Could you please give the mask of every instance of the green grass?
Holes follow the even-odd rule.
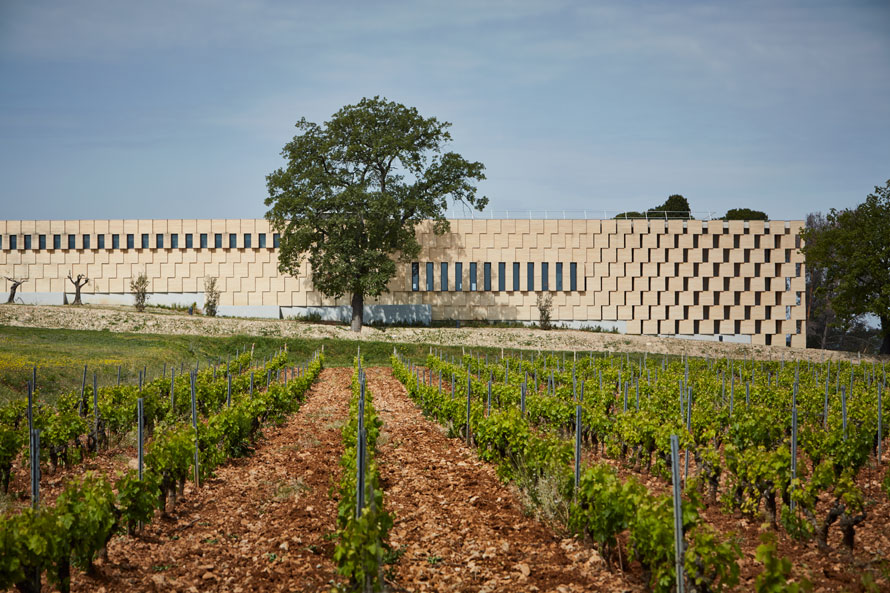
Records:
[[[140,369],[147,367],[149,380],[161,374],[166,362],[168,371],[172,364],[179,370],[181,362],[192,368],[198,360],[202,367],[217,359],[225,360],[237,350],[254,346],[255,357],[260,359],[271,354],[287,343],[290,359],[294,365],[302,362],[324,344],[327,366],[351,366],[359,344],[367,366],[388,366],[394,343],[381,341],[359,342],[348,340],[292,338],[288,339],[250,336],[210,337],[183,335],[116,333],[105,331],[29,328],[0,326],[0,403],[25,396],[32,369],[36,364],[38,389],[43,399],[52,403],[60,393],[80,388],[85,364],[88,368],[88,382],[92,382],[92,373],[96,372],[100,386],[116,383],[119,364],[123,382],[136,383]],[[422,359],[429,351],[429,344],[397,344],[400,351],[415,359]],[[474,348],[473,353],[493,355],[500,352],[499,348]],[[458,356],[461,351],[461,347],[444,347],[443,351]]]

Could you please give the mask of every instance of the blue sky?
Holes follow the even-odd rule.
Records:
[[[0,218],[228,218],[264,216],[265,175],[283,164],[280,152],[300,116],[321,123],[342,106],[376,94],[418,108],[421,114],[452,122],[453,150],[485,164],[488,179],[479,186],[493,209],[623,210],[652,208],[674,192],[685,195],[695,210],[721,214],[731,207],[760,208],[776,219],[801,218],[811,211],[854,206],[890,175],[890,2],[566,2],[556,1],[276,2],[185,0],[147,2],[10,0],[0,5]]]

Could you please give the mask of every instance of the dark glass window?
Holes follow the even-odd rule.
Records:
[[[23,234],[24,244],[24,249],[26,250],[30,250],[31,248],[31,235],[29,234],[25,234],[24,236]]]
[[[59,234],[54,234],[53,237],[53,249],[57,250],[62,248],[61,247],[61,235]]]
[[[13,250],[17,249],[17,235],[10,235],[9,238],[9,250]]]
[[[145,233],[144,232],[141,236],[141,245],[142,249],[148,249],[149,247],[149,234]]]
[[[199,236],[199,247],[203,249],[208,247],[208,234],[202,232]]]
[[[245,233],[243,237],[243,247],[246,248],[251,248],[251,234],[249,233]]]
[[[434,291],[434,264],[431,262],[426,262],[426,277],[427,291]]]
[[[441,272],[440,285],[440,291],[448,291],[448,262],[441,262],[440,265]]]
[[[486,291],[491,291],[491,262],[487,262],[483,264],[483,289]]]
[[[42,234],[38,236],[38,247],[41,251],[42,250],[46,249],[46,235]]]
[[[127,234],[126,239],[127,243],[126,244],[127,249],[134,249],[135,247],[135,243],[134,234]]]
[[[469,269],[469,287],[470,291],[477,291],[477,263],[471,261]]]
[[[462,262],[455,262],[455,291],[462,291]]]
[[[0,249],[2,249],[3,243],[3,237],[4,236],[0,235]]]
[[[112,249],[120,249],[120,235],[118,234],[112,234]]]
[[[549,268],[549,262],[545,262],[541,264],[541,291],[549,291],[549,280],[548,276]]]
[[[178,234],[176,233],[171,233],[170,238],[170,247],[174,249],[178,249]]]
[[[258,247],[261,248],[265,248],[266,246],[266,234],[264,233],[259,233],[258,236]]]
[[[274,233],[273,236],[273,248],[277,249],[278,247],[279,249],[280,241],[280,236],[278,233]]]
[[[189,249],[193,248],[193,234],[189,233],[188,233],[186,234],[185,235],[185,246],[188,250]]]
[[[90,236],[91,235],[86,234],[82,235],[82,249],[90,249]]]
[[[513,291],[520,291],[520,264],[517,262],[513,262]]]
[[[98,234],[97,237],[97,249],[104,249],[105,247],[105,235],[103,234]]]
[[[577,263],[570,263],[570,291],[577,291]]]
[[[415,262],[411,264],[412,291],[419,291],[419,262]]]
[[[164,246],[164,235],[159,233],[157,234],[156,235],[156,248],[161,250]]]
[[[237,248],[237,235],[234,233],[230,233],[229,236],[229,248]]]
[[[215,233],[214,236],[214,247],[218,249],[222,248],[222,234],[220,233]]]
[[[527,267],[527,291],[534,291],[534,262],[528,262]]]
[[[70,250],[72,250],[76,248],[76,236],[73,234],[68,234],[67,239],[67,243],[68,247],[66,247]]]
[[[506,266],[505,262],[499,262],[498,267],[498,291],[506,291]]]
[[[555,291],[563,291],[563,265],[560,261],[555,264],[555,270],[556,274],[555,279]]]

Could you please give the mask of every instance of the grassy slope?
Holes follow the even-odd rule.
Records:
[[[58,393],[80,388],[84,364],[88,365],[88,381],[92,382],[92,372],[97,371],[100,386],[116,382],[118,364],[124,381],[136,383],[139,371],[146,365],[149,378],[158,377],[165,363],[179,367],[182,362],[191,367],[199,360],[202,367],[215,358],[224,360],[238,349],[254,347],[255,356],[262,359],[287,343],[291,361],[295,364],[302,362],[315,350],[324,345],[328,366],[350,366],[356,353],[357,342],[326,339],[288,339],[247,336],[234,336],[225,338],[177,335],[137,334],[96,331],[32,328],[0,326],[0,403],[25,395],[33,366],[38,365],[38,388],[47,401],[53,401]],[[392,342],[362,342],[361,347],[367,365],[388,365],[393,346]],[[413,344],[398,344],[402,352],[418,358],[429,351],[429,345]],[[494,348],[472,348],[477,353],[501,351]],[[460,348],[443,348],[447,352],[460,353]]]

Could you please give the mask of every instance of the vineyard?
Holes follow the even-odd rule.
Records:
[[[24,591],[117,590],[582,591],[586,590],[719,591],[887,590],[890,585],[890,474],[886,467],[885,369],[876,363],[819,363],[673,357],[639,354],[508,352],[482,354],[430,349],[427,356],[393,350],[390,368],[367,368],[359,352],[351,367],[326,369],[322,351],[297,357],[285,347],[260,361],[248,350],[202,367],[165,366],[149,382],[146,368],[136,383],[100,387],[85,369],[79,387],[46,404],[39,391],[0,408],[0,478],[6,511],[0,521],[0,586]]]

